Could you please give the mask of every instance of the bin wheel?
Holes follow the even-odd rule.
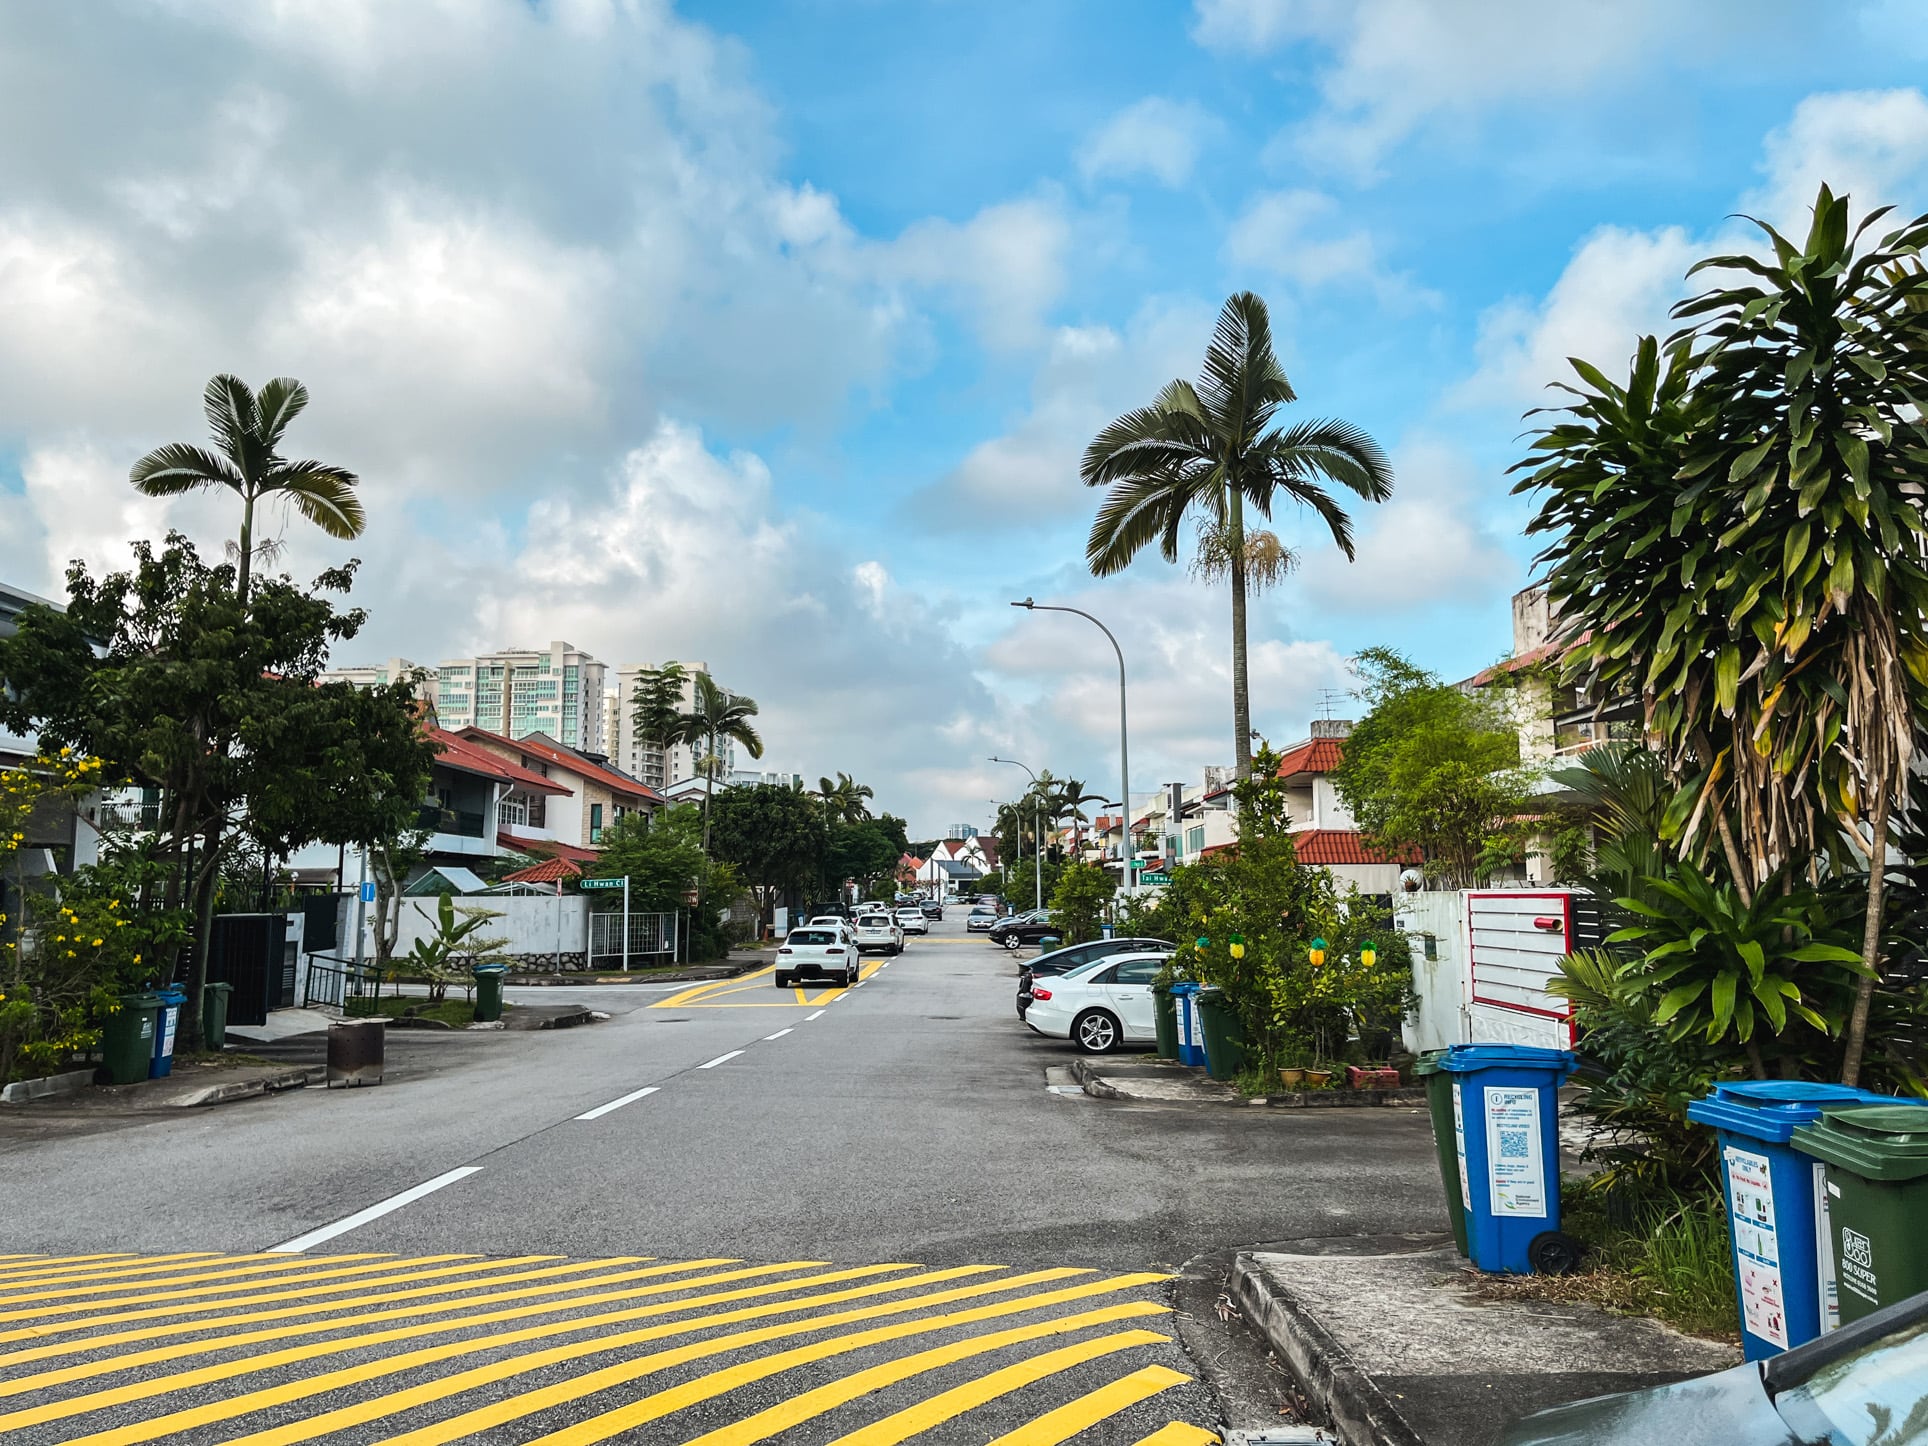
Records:
[[[1528,1243],[1527,1258],[1535,1273],[1547,1275],[1565,1275],[1573,1273],[1578,1269],[1585,1251],[1585,1245],[1575,1238],[1557,1231],[1547,1231],[1536,1236]]]

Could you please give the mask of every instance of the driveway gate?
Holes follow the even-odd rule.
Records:
[[[629,927],[628,954],[631,966],[666,964],[675,960],[677,950],[678,916],[674,913],[653,913],[631,912],[628,917]],[[624,917],[621,910],[607,910],[590,913],[588,967],[592,970],[621,969],[624,957],[622,926]]]

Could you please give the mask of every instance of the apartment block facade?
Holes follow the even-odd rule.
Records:
[[[546,650],[512,648],[473,657],[444,660],[436,672],[435,707],[441,725],[451,730],[474,727],[496,735],[519,737],[540,731],[571,749],[607,756],[610,744],[605,729],[605,664],[565,641],[552,641]]]
[[[608,754],[617,767],[659,791],[698,776],[697,763],[703,749],[680,744],[665,750],[636,737],[633,696],[642,675],[666,664],[628,664],[615,670],[615,684],[604,701],[604,735],[609,742]],[[681,702],[685,709],[693,706],[694,674],[710,672],[707,662],[672,660],[687,674]],[[729,740],[719,740],[718,750],[723,760],[725,778],[737,771],[737,749]]]

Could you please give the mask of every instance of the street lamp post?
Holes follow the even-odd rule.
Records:
[[[1021,767],[1031,778],[1034,785],[1034,853],[1035,859],[1034,908],[1042,910],[1042,893],[1041,888],[1042,872],[1041,800],[1036,793],[1037,775],[1026,765],[1014,760],[992,757],[987,761]],[[1021,859],[1021,826],[1018,837]]]
[[[1130,808],[1126,673],[1122,650],[1112,632],[1096,617],[1079,609],[1063,606],[1039,604],[1029,597],[1009,604],[1030,611],[1051,611],[1069,613],[1085,618],[1099,628],[1111,644],[1117,657],[1120,679],[1120,754],[1122,807],[1128,832]],[[1129,891],[1133,886],[1132,860],[1128,850],[1121,849],[1121,883]]]

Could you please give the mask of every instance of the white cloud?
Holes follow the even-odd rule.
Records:
[[[1056,202],[1045,198],[1030,198],[988,206],[962,224],[935,218],[914,223],[883,253],[889,273],[912,283],[949,293],[987,344],[1000,350],[1031,346],[1043,337],[1045,314],[1063,291],[1070,227]]]
[[[1179,187],[1189,180],[1202,148],[1220,129],[1219,123],[1200,105],[1151,96],[1120,111],[1086,139],[1076,156],[1079,169],[1087,180],[1109,177],[1128,179],[1148,177],[1168,187]]]
[[[1352,505],[1357,560],[1350,562],[1330,543],[1320,523],[1307,520],[1308,535],[1318,540],[1306,549],[1305,565],[1292,590],[1297,597],[1319,599],[1322,610],[1335,615],[1385,617],[1484,604],[1506,596],[1525,582],[1524,571],[1510,556],[1486,511],[1497,488],[1456,447],[1438,438],[1422,437],[1406,441],[1392,456],[1396,489],[1387,503]]]
[[[1803,98],[1787,125],[1770,133],[1764,142],[1763,186],[1742,199],[1742,209],[1780,228],[1798,242],[1805,237],[1817,189],[1824,180],[1837,195],[1850,195],[1857,216],[1878,205],[1899,204],[1903,220],[1917,212],[1928,198],[1928,100],[1919,89],[1820,93]]]
[[[1758,5],[1748,0],[1706,0],[1688,7],[1665,0],[1310,0],[1195,0],[1193,34],[1200,43],[1222,53],[1266,54],[1293,43],[1311,44],[1332,58],[1318,78],[1322,107],[1292,134],[1295,148],[1307,163],[1370,178],[1386,153],[1432,121],[1463,122],[1498,106],[1521,102],[1565,101],[1648,66],[1660,46],[1690,50],[1703,35],[1745,33],[1734,21],[1760,20]]]
[[[1255,197],[1229,229],[1224,248],[1226,259],[1237,267],[1268,272],[1305,289],[1353,286],[1372,290],[1387,302],[1424,296],[1403,276],[1392,273],[1382,263],[1372,236],[1362,227],[1346,227],[1338,201],[1323,193],[1305,188],[1264,193]]]
[[[1575,381],[1568,357],[1580,357],[1612,375],[1623,370],[1641,334],[1666,335],[1672,328],[1666,313],[1686,292],[1685,270],[1705,253],[1704,242],[1677,225],[1649,232],[1608,226],[1600,228],[1582,242],[1552,288],[1537,302],[1515,297],[1488,310],[1480,321],[1477,371],[1452,394],[1463,403],[1524,406],[1546,403],[1549,383]]]

